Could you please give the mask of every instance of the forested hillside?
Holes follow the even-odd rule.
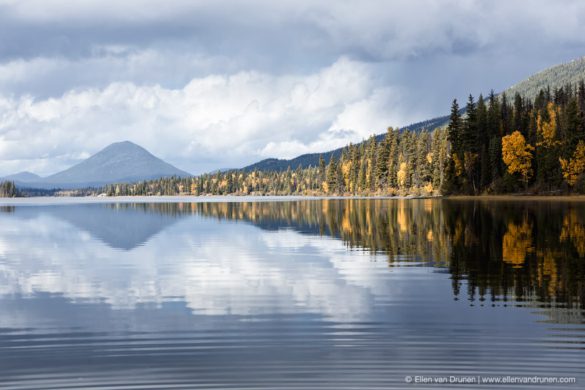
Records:
[[[553,90],[568,85],[575,85],[585,78],[585,56],[572,61],[552,67],[531,76],[527,79],[509,88],[505,91],[506,95],[512,97],[518,92],[523,98],[532,100],[539,94],[540,90],[549,88]]]
[[[430,131],[397,130],[390,128],[383,137],[372,136],[365,142],[343,148],[337,158],[334,154],[327,162],[322,155],[317,165],[308,168],[282,171],[236,170],[203,175],[193,178],[173,178],[130,184],[110,185],[103,190],[109,195],[188,194],[286,195],[290,194],[315,195],[424,195],[502,193],[530,192],[534,193],[585,192],[585,85],[582,81],[577,84],[554,89],[548,88],[541,90],[534,99],[526,99],[517,93],[511,101],[504,95],[499,97],[493,93],[486,98],[480,95],[477,101],[470,95],[465,107],[466,115],[462,115],[457,100],[453,101],[448,126]]]
[[[314,167],[318,165],[321,157],[326,161],[330,161],[331,157],[340,158],[344,148],[340,148],[335,150],[322,153],[304,154],[292,159],[278,159],[272,158],[263,160],[251,165],[242,168],[243,171],[249,172],[257,170],[260,171],[285,171],[289,168],[293,170],[300,168]],[[449,115],[415,123],[403,128],[407,130],[416,132],[420,131],[431,130],[446,125],[449,119]],[[375,136],[376,140],[379,142],[383,140],[385,136],[383,133]]]
[[[534,100],[540,91],[548,88],[550,93],[556,89],[570,85],[575,85],[581,80],[585,78],[585,56],[570,62],[555,66],[538,73],[498,94],[499,98],[502,99],[506,96],[509,99],[518,94],[524,99],[529,100]],[[292,159],[278,159],[272,158],[263,160],[243,168],[246,171],[262,170],[269,171],[284,171],[290,168],[294,170],[300,167],[304,168],[317,165],[319,160],[320,154],[317,153],[313,154],[304,154]],[[449,120],[449,115],[446,115],[411,124],[403,128],[412,131],[433,130],[436,128],[446,126]],[[322,157],[327,161],[333,156],[338,159],[341,156],[342,148],[322,153]],[[384,134],[377,135],[377,141],[383,140]],[[466,106],[461,108],[461,114],[465,113]]]

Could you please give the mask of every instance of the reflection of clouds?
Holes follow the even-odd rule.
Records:
[[[166,301],[184,301],[193,312],[207,314],[317,313],[341,319],[362,316],[372,309],[371,302],[375,294],[388,294],[390,286],[384,278],[388,273],[386,261],[366,253],[348,251],[339,240],[300,234],[290,230],[267,232],[246,224],[222,222],[195,217],[187,218],[161,232],[144,245],[128,251],[120,251],[107,246],[71,225],[41,212],[33,218],[24,220],[11,217],[4,218],[0,226],[0,293],[30,296],[39,292],[58,293],[73,301],[104,301],[118,309],[131,309],[142,303],[160,304]]]

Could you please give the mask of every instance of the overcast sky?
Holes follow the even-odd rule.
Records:
[[[0,0],[0,175],[26,170],[45,175],[64,169],[115,141],[130,140],[182,169],[195,173],[243,166],[267,157],[290,158],[303,153],[326,151],[383,131],[389,126],[402,126],[448,113],[452,98],[464,99],[467,94],[502,90],[541,69],[585,55],[585,1],[341,1],[295,1],[79,0]]]

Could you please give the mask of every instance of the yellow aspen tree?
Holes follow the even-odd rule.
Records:
[[[531,162],[533,157],[532,152],[535,148],[528,144],[527,144],[523,135],[518,131],[514,131],[513,133],[502,138],[502,158],[507,167],[507,171],[511,174],[519,173],[522,177],[524,182],[527,183],[532,174]]]
[[[557,110],[555,105],[550,101],[547,106],[547,111],[549,119],[546,121],[541,117],[543,116],[539,114],[537,118],[537,132],[539,139],[537,146],[542,146],[546,148],[550,148],[560,144],[560,141],[556,139],[557,131]]]
[[[401,161],[399,170],[397,173],[397,178],[398,184],[401,189],[404,189],[406,185],[406,181],[408,173],[408,166],[406,162],[402,162]]]
[[[562,158],[559,159],[562,170],[563,176],[565,180],[571,187],[575,185],[580,175],[582,175],[585,171],[585,144],[582,140],[578,142],[575,152],[573,153],[573,157],[568,160],[568,161]]]
[[[354,184],[350,182],[350,174],[352,167],[352,162],[349,158],[341,163],[341,169],[345,186],[345,188],[349,189],[350,192],[353,191],[352,184]]]

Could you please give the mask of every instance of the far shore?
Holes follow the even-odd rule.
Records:
[[[469,195],[443,196],[322,196],[288,195],[276,195],[256,196],[234,195],[194,196],[189,195],[167,196],[117,196],[107,197],[99,196],[65,197],[52,196],[42,197],[0,198],[0,206],[52,205],[103,203],[174,203],[235,202],[279,202],[305,200],[323,200],[327,199],[336,200],[348,199],[397,200],[418,200],[422,199],[441,200],[472,201],[556,201],[585,202],[585,195],[539,195],[517,194],[503,194],[501,195],[479,195],[475,196]]]
[[[464,195],[446,196],[440,197],[443,199],[468,201],[472,200],[487,201],[576,201],[578,202],[585,201],[585,195],[542,195],[520,194],[503,194],[499,195]]]

